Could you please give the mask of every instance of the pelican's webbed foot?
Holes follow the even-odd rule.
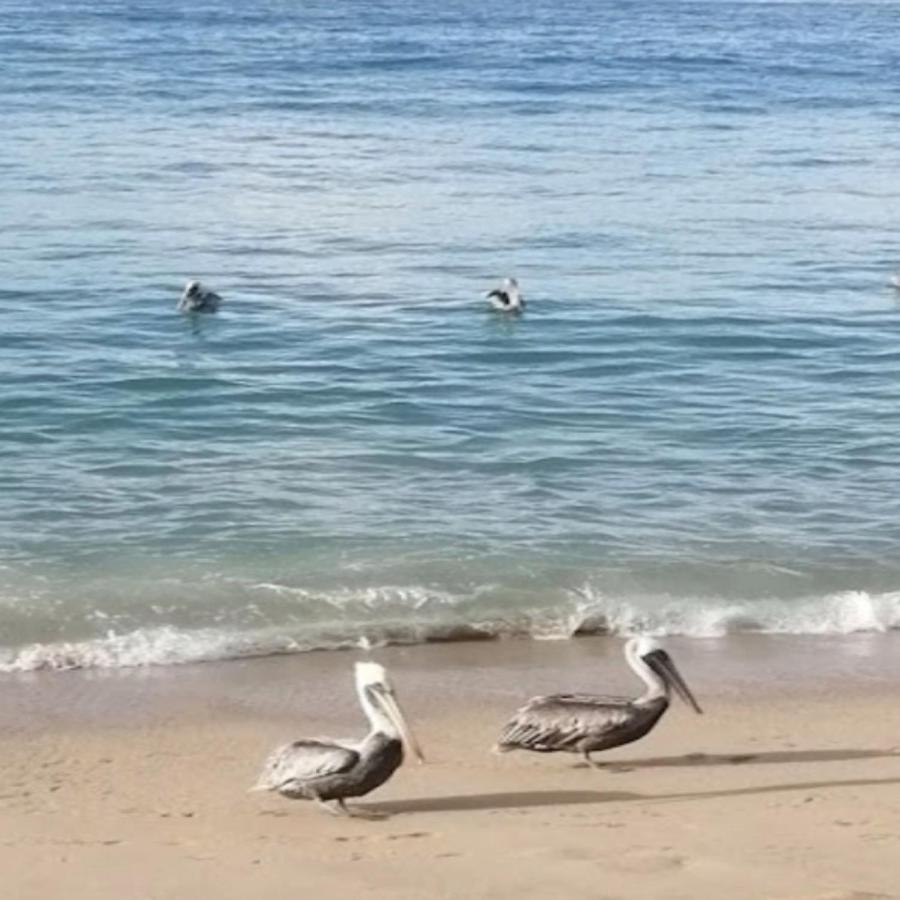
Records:
[[[332,815],[346,817],[358,818],[372,820],[379,820],[387,817],[385,814],[356,808],[349,808],[346,804],[344,800],[339,798],[332,801],[325,801],[319,798],[314,798],[317,805]]]
[[[356,807],[349,808],[345,807],[346,814],[352,817],[375,821],[379,820],[383,820],[390,817],[387,813],[379,812],[372,810]]]
[[[605,769],[607,765],[606,763],[596,761],[592,759],[590,755],[590,751],[583,751],[583,757],[587,764],[591,767],[597,769]]]
[[[325,801],[318,797],[313,797],[317,806],[332,815],[337,816],[349,816],[350,812],[346,807],[342,800],[330,801]]]

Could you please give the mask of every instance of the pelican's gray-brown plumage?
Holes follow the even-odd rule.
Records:
[[[498,311],[510,313],[518,313],[524,310],[526,303],[519,289],[518,283],[515,278],[506,278],[500,287],[489,292],[487,296],[490,301],[492,308]]]
[[[403,763],[405,749],[422,761],[423,756],[401,712],[390,681],[383,667],[373,662],[356,663],[355,680],[360,703],[369,720],[370,732],[360,742],[340,741],[324,738],[297,740],[278,749],[269,757],[255,789],[275,791],[290,799],[308,799],[324,805],[333,802],[334,806],[326,807],[332,812],[349,814],[344,802],[348,798],[364,796],[386,782]]]
[[[588,694],[560,694],[535,697],[517,712],[504,728],[496,747],[499,753],[520,749],[538,752],[563,752],[580,753],[594,766],[590,753],[621,746],[642,738],[654,727],[668,708],[671,688],[698,713],[702,711],[668,654],[657,642],[648,638],[633,638],[625,644],[625,657],[632,669],[647,685],[644,695],[634,699]]]
[[[199,280],[191,280],[186,285],[177,307],[179,312],[202,313],[213,313],[217,311],[222,298],[214,292],[205,288]]]

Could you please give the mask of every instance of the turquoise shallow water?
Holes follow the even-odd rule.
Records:
[[[145,2],[126,11],[98,4],[0,2],[0,103],[5,111],[0,156],[0,662],[5,668],[177,661],[351,643],[512,631],[554,637],[592,628],[709,634],[741,629],[830,633],[900,624],[900,349],[900,308],[887,280],[898,262],[899,53],[895,4],[710,2],[523,4],[262,4]],[[530,305],[521,320],[505,321],[485,310],[483,293],[505,274],[517,274]],[[173,309],[186,278],[200,277],[226,297],[220,315],[191,320]]]

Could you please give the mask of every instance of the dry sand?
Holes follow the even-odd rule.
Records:
[[[847,898],[900,897],[900,772],[897,671],[900,642],[893,635],[836,641],[759,639],[670,643],[670,649],[708,712],[702,718],[675,704],[648,739],[606,755],[609,771],[587,770],[575,757],[487,753],[499,726],[519,701],[540,688],[637,691],[612,640],[588,639],[560,644],[517,642],[395,649],[375,654],[390,666],[403,702],[431,761],[425,766],[408,765],[363,805],[387,815],[380,821],[335,819],[302,802],[246,792],[268,750],[283,740],[311,734],[351,735],[364,729],[351,692],[350,654],[336,653],[119,673],[49,673],[0,681],[0,896],[5,900],[163,898],[180,900],[338,898],[728,898]]]

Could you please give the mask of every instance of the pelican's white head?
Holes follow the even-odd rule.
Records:
[[[670,656],[659,641],[649,636],[640,636],[630,639],[625,646],[626,659],[633,670],[649,688],[643,699],[648,700],[668,693],[671,688],[699,714],[702,710],[688,687]]]
[[[656,639],[648,635],[639,635],[631,639],[628,643],[631,647],[634,654],[639,658],[643,658],[655,652],[663,649],[662,644]]]
[[[355,663],[355,680],[360,702],[366,712],[373,729],[401,740],[407,752],[416,757],[420,763],[425,761],[421,750],[402,712],[396,697],[392,683],[385,668],[378,663],[367,661]]]
[[[189,280],[186,284],[184,290],[184,297],[193,297],[199,295],[202,291],[202,283],[198,280]]]
[[[390,681],[386,669],[381,665],[377,663],[369,661],[360,661],[355,663],[355,677],[357,688],[360,690],[367,686],[374,685],[383,685],[390,688]]]
[[[521,294],[517,280],[511,276],[503,280],[502,291],[508,296],[510,309],[519,309],[525,304]]]

